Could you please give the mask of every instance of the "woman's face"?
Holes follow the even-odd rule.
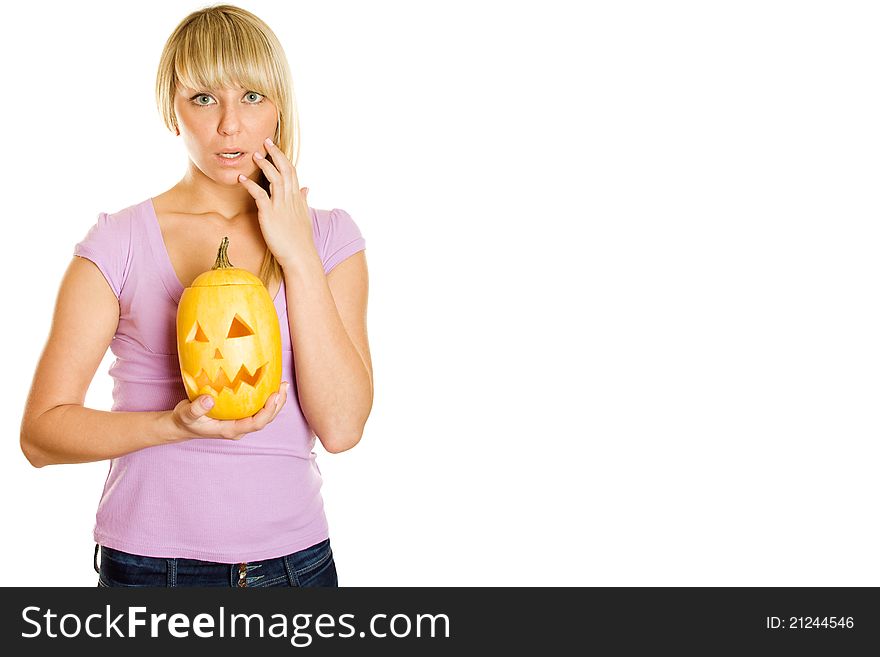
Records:
[[[192,162],[207,176],[219,182],[238,185],[238,175],[243,174],[253,179],[259,168],[253,160],[254,151],[266,156],[265,138],[274,138],[278,121],[277,108],[269,99],[255,91],[242,88],[228,89],[194,89],[178,87],[175,97],[174,106],[180,132]],[[225,151],[241,151],[242,155],[233,160],[224,159],[218,154]]]

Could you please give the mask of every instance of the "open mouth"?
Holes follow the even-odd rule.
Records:
[[[236,374],[234,379],[230,381],[226,372],[222,367],[219,370],[216,379],[211,380],[203,367],[198,375],[194,377],[195,389],[200,390],[205,386],[209,386],[215,390],[218,396],[225,387],[231,389],[233,393],[237,393],[239,388],[243,384],[247,384],[255,388],[262,376],[268,363],[266,363],[257,368],[252,375],[243,364]]]
[[[236,155],[221,153],[215,154],[215,157],[221,162],[225,164],[232,163],[236,163],[241,161],[245,157],[246,153],[240,152]]]

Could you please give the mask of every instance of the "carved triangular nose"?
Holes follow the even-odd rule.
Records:
[[[219,349],[216,349],[213,358],[216,359],[222,359],[223,357]]]

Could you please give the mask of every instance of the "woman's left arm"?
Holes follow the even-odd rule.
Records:
[[[270,183],[271,196],[255,181],[241,174],[238,179],[255,199],[261,231],[267,245],[282,268],[285,281],[288,319],[299,403],[306,420],[329,452],[336,453],[350,449],[359,442],[372,406],[373,395],[372,370],[366,331],[366,313],[368,280],[364,250],[347,257],[325,275],[321,258],[314,243],[311,217],[307,203],[308,188],[300,188],[295,167],[272,141],[267,138],[264,143],[271,162],[258,151],[253,154],[254,160]]]
[[[350,449],[359,442],[372,407],[373,395],[372,370],[366,327],[368,276],[364,250],[342,261],[325,276],[319,255],[298,259],[290,263],[280,263],[284,271],[289,328],[299,403],[306,419],[328,452],[336,453]]]

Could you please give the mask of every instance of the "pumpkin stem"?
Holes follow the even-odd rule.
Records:
[[[229,241],[228,237],[224,237],[219,248],[217,257],[211,270],[233,268],[233,266],[229,261],[227,252]]]

